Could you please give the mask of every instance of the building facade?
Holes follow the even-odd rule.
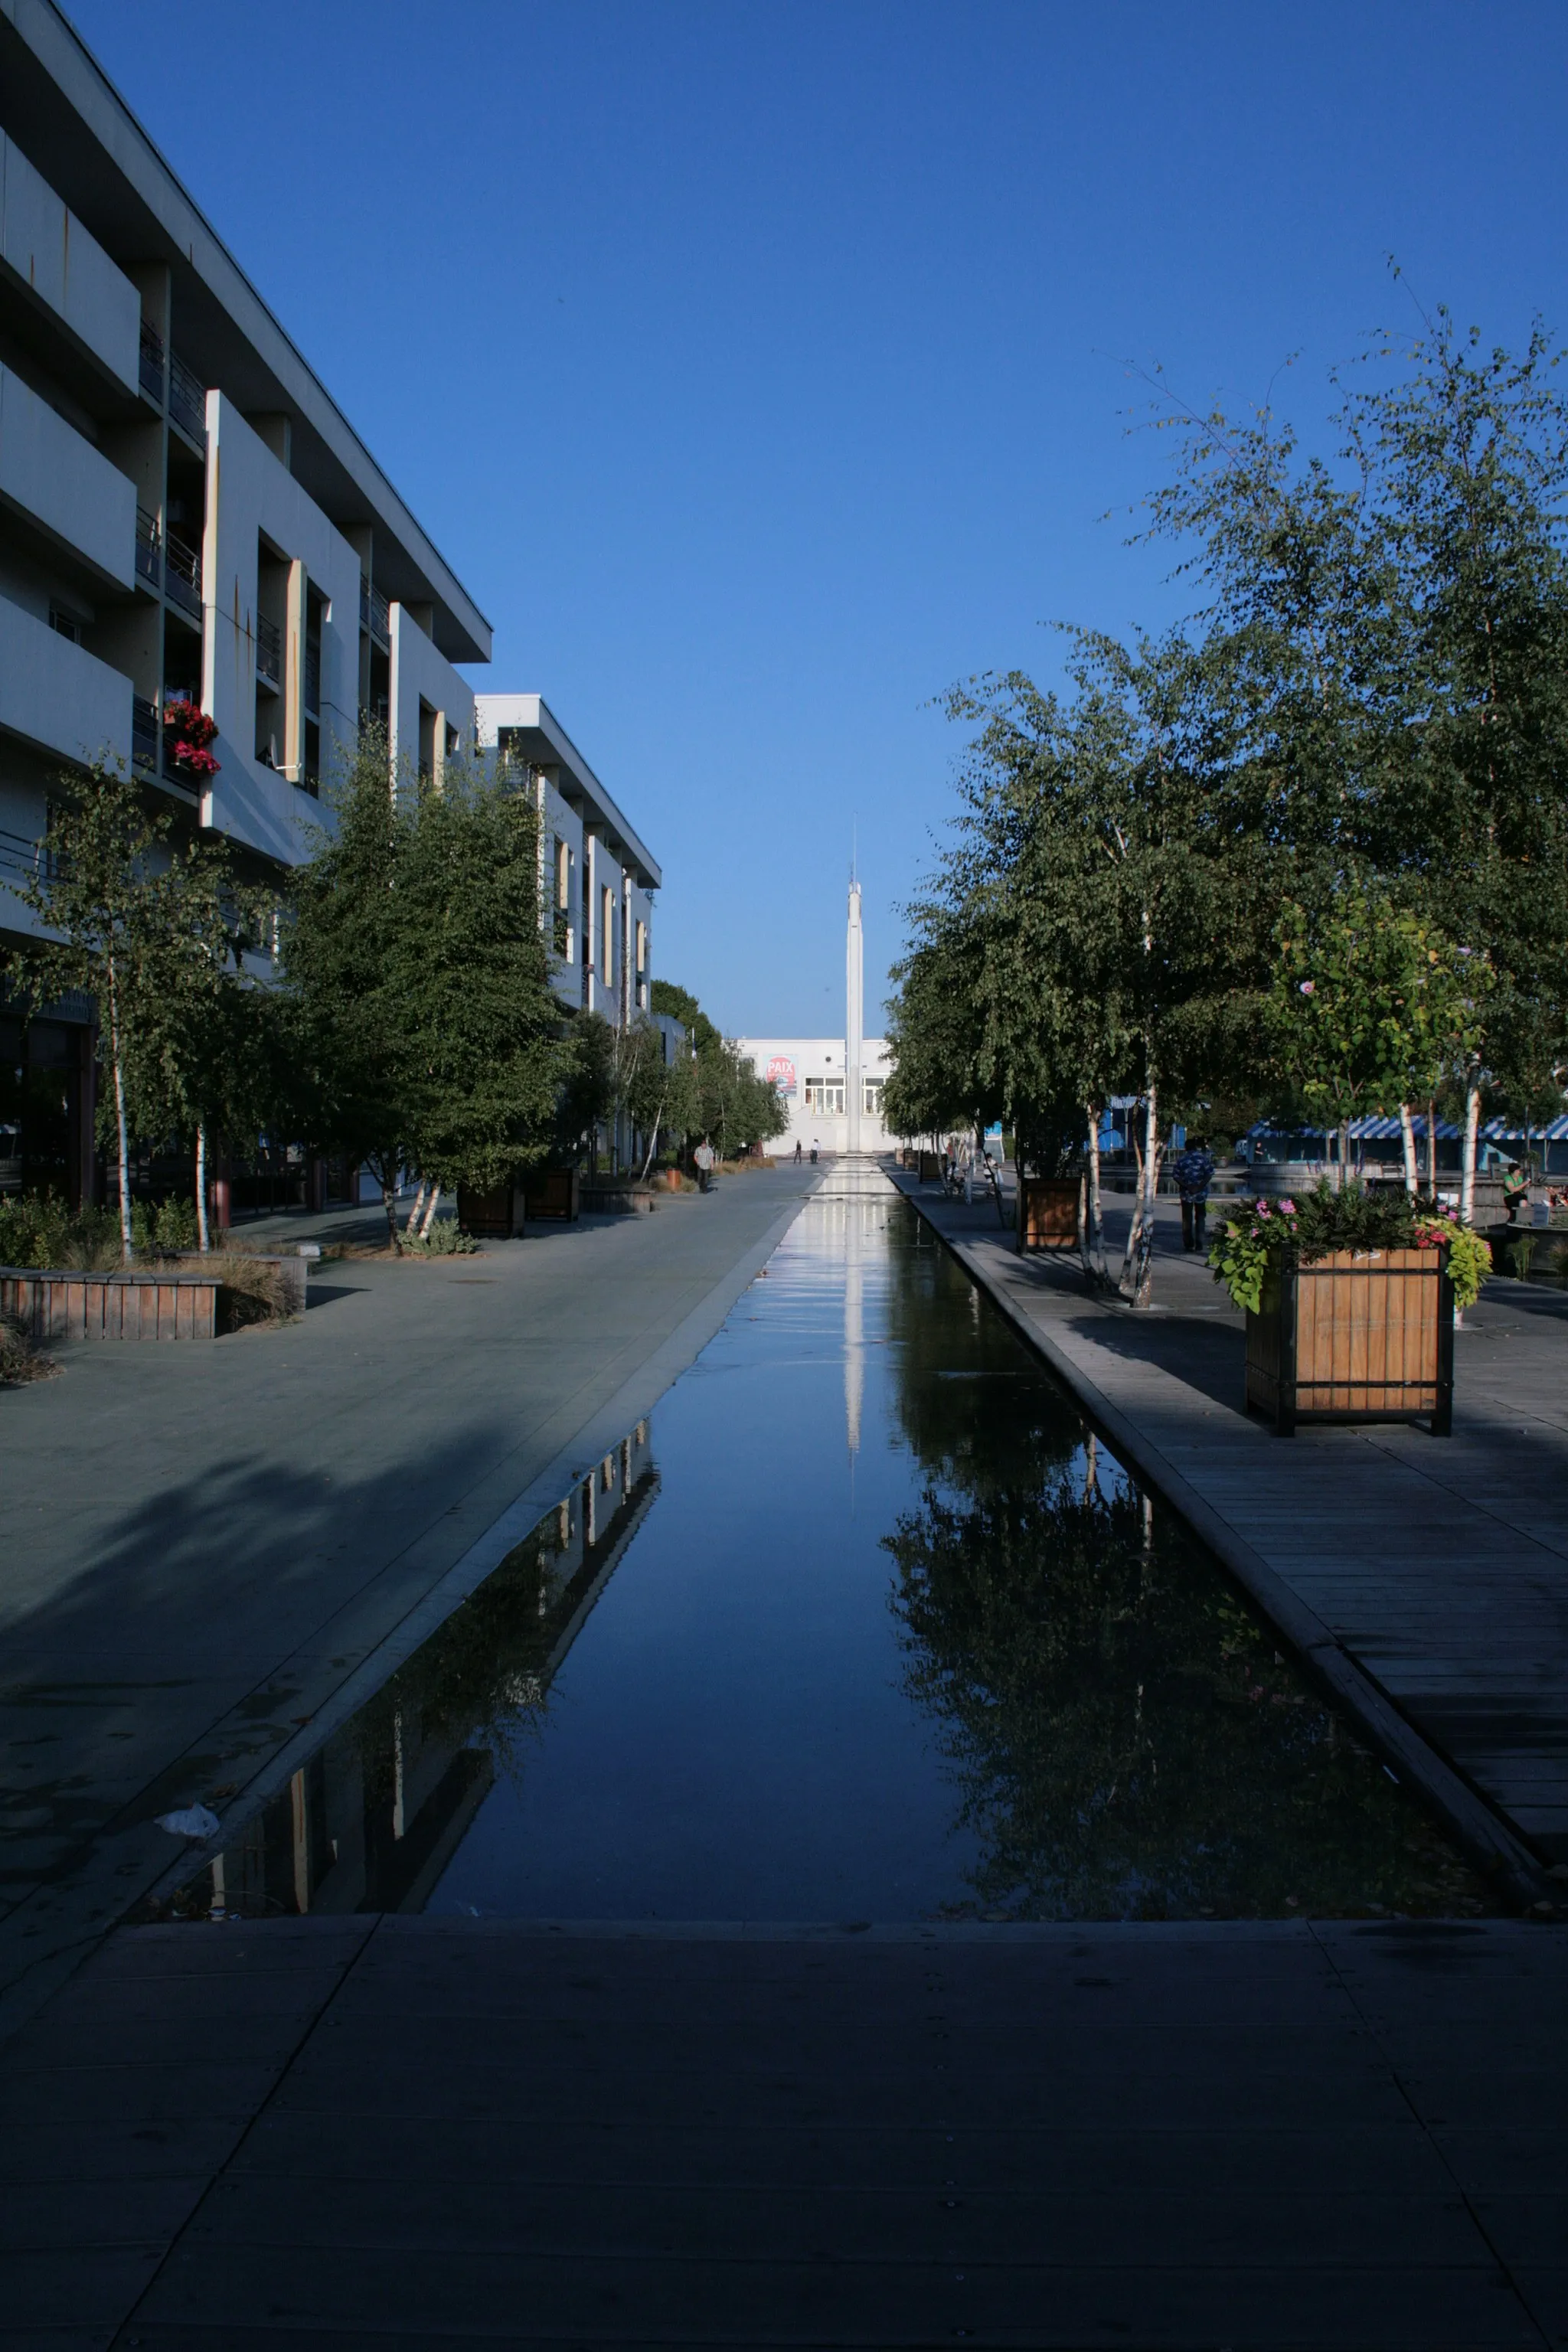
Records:
[[[846,938],[846,1034],[839,1038],[746,1037],[736,1041],[759,1075],[774,1085],[786,1116],[786,1130],[769,1147],[776,1157],[792,1156],[798,1145],[806,1155],[815,1148],[832,1155],[880,1154],[895,1148],[897,1140],[887,1129],[882,1116],[883,1092],[890,1071],[885,1039],[863,1038],[863,936],[860,885],[852,877],[848,888]]]
[[[822,1038],[750,1036],[737,1040],[740,1051],[751,1059],[757,1074],[775,1084],[788,1121],[786,1131],[765,1148],[773,1157],[792,1156],[797,1140],[807,1155],[815,1142],[826,1155],[858,1151],[875,1156],[894,1149],[898,1140],[885,1128],[881,1115],[882,1095],[889,1067],[883,1039],[860,1040],[858,1137],[851,1141],[850,1107],[853,1097],[847,1040],[843,1036]]]
[[[64,767],[100,761],[132,771],[184,827],[223,832],[253,877],[277,879],[309,855],[323,782],[355,744],[363,717],[386,728],[394,779],[430,778],[476,740],[477,697],[458,667],[489,661],[491,625],[51,0],[5,0],[0,8],[0,947],[27,936],[34,919],[6,884],[36,869],[52,783]],[[553,859],[542,901],[552,932],[563,937],[562,992],[617,1020],[647,998],[656,866],[538,697],[486,697],[491,740],[510,729],[533,769]],[[79,999],[24,1027],[0,1006],[0,1181],[84,1194],[92,1179],[93,1005]],[[215,776],[195,777],[178,760],[177,707],[192,703],[216,722]]]
[[[475,700],[479,750],[521,772],[540,814],[541,894],[556,954],[555,986],[567,1003],[600,1013],[618,1026],[650,1012],[653,897],[661,881],[660,870],[609,794],[539,695],[479,694]]]

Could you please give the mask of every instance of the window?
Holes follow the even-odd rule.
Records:
[[[71,642],[79,646],[82,641],[82,624],[73,615],[57,606],[51,605],[49,612],[49,625],[56,632]]]
[[[571,852],[568,843],[558,838],[555,848],[555,903],[558,909],[566,910],[570,905]]]
[[[805,1109],[826,1114],[842,1116],[845,1108],[845,1087],[842,1078],[807,1078],[805,1085]]]
[[[603,887],[601,903],[602,910],[601,941],[602,945],[602,976],[605,985],[609,986],[614,981],[614,951],[615,895],[609,886]]]
[[[646,924],[639,919],[636,926],[636,971],[640,980],[647,971],[647,936]]]
[[[867,1117],[879,1118],[881,1114],[884,1081],[878,1078],[868,1078],[863,1081],[863,1112]]]

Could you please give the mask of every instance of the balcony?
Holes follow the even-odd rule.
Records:
[[[141,391],[162,411],[164,399],[164,346],[163,338],[153,323],[144,318],[140,321],[139,379]]]
[[[137,576],[156,591],[161,586],[163,574],[161,528],[157,518],[139,505],[136,512],[135,568]]]
[[[133,694],[132,709],[132,753],[133,765],[140,770],[155,774],[158,771],[161,730],[158,708],[155,702]]]
[[[276,625],[263,616],[258,615],[255,624],[256,666],[258,680],[269,686],[276,691],[281,692],[283,678],[282,644],[280,632]]]
[[[202,610],[201,578],[201,561],[199,553],[173,530],[168,530],[164,541],[163,585],[167,598],[199,621]]]
[[[172,420],[195,442],[205,443],[206,388],[177,354],[171,352],[169,365],[169,413]]]
[[[377,591],[362,575],[360,603],[361,628],[384,650],[389,650],[390,634],[388,599]]]
[[[11,876],[25,879],[31,878],[38,867],[40,844],[0,829],[0,877]]]

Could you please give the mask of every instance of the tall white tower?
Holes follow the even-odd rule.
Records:
[[[857,877],[852,877],[849,887],[847,945],[847,1021],[845,1076],[846,1080],[847,1150],[849,1154],[859,1153],[862,1097],[863,943],[860,887]]]

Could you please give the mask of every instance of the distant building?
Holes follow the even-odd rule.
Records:
[[[736,1041],[742,1053],[750,1057],[758,1076],[774,1084],[788,1120],[787,1131],[768,1147],[775,1156],[790,1156],[798,1141],[807,1154],[815,1143],[826,1154],[879,1154],[891,1149],[894,1141],[882,1120],[882,1099],[889,1071],[886,1040],[862,1037],[863,942],[860,887],[854,879],[849,886],[847,929],[846,1034],[837,1038],[745,1037]]]
[[[808,1154],[815,1139],[825,1153],[841,1154],[854,1150],[875,1156],[894,1148],[895,1141],[882,1120],[882,1097],[889,1069],[885,1040],[862,1040],[859,1087],[859,1134],[856,1143],[849,1140],[849,1082],[847,1040],[841,1035],[827,1038],[743,1037],[736,1041],[741,1052],[751,1058],[758,1076],[774,1083],[789,1121],[787,1131],[764,1148],[774,1157],[791,1154],[798,1139]]]

